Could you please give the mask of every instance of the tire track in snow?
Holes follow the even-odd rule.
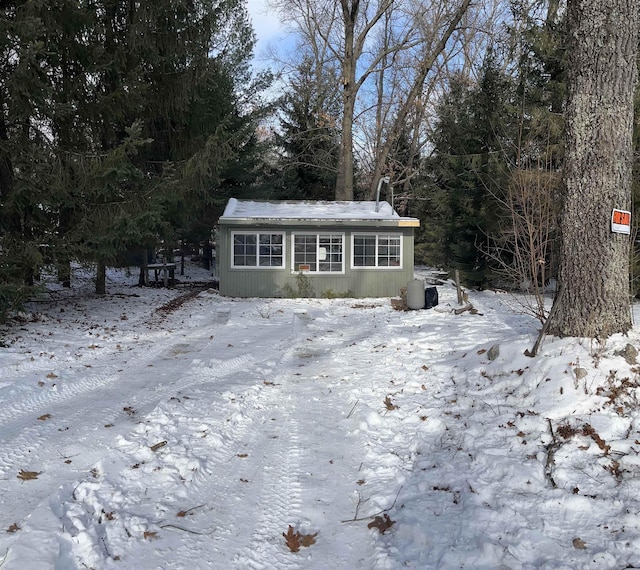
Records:
[[[117,380],[120,375],[114,372],[112,373],[96,374],[70,384],[56,384],[55,388],[42,387],[42,391],[19,401],[11,401],[4,405],[2,417],[0,421],[0,427],[3,427],[17,419],[28,415],[32,416],[53,406],[73,399],[83,394],[100,388]]]
[[[322,376],[324,358],[334,358],[363,335],[343,335],[324,330],[310,326],[307,334],[297,334],[299,340],[288,350],[275,368],[289,372],[274,374],[275,384],[263,392],[262,406],[269,412],[263,416],[265,429],[273,421],[275,432],[274,437],[264,430],[254,429],[246,446],[247,452],[257,447],[262,452],[254,460],[249,483],[260,491],[251,495],[258,500],[236,516],[226,547],[232,546],[235,552],[228,558],[230,567],[235,569],[268,570],[272,568],[291,569],[330,567],[337,567],[338,560],[313,560],[313,544],[308,550],[304,546],[299,553],[290,552],[282,535],[290,525],[303,535],[321,531],[318,540],[336,541],[332,522],[318,520],[322,502],[333,496],[331,492],[323,493],[317,486],[322,479],[331,486],[329,475],[305,471],[320,469],[318,450],[309,450],[305,445],[306,433],[313,434],[323,422],[317,421],[316,414],[302,414],[301,410],[321,387],[316,383]],[[337,410],[341,396],[328,396],[318,397],[320,415],[324,415],[322,401],[326,397],[333,411]],[[334,475],[342,477],[357,473],[357,467],[336,466],[330,470]],[[291,376],[291,370],[295,370],[297,362],[302,373]],[[360,567],[359,555],[354,555],[354,568]],[[352,529],[344,533],[353,538]],[[345,543],[357,543],[346,538]],[[332,418],[340,414],[328,413]],[[244,530],[238,539],[240,527]],[[366,538],[359,533],[359,540]],[[329,430],[336,428],[334,422]],[[324,525],[322,530],[316,524]],[[335,393],[329,388],[328,394]]]
[[[160,345],[162,340],[171,333],[162,327],[155,331],[135,334],[130,332],[110,331],[108,336],[86,336],[86,343],[71,345],[61,339],[46,344],[48,351],[42,352],[36,357],[30,353],[25,353],[21,360],[0,366],[0,380],[6,378],[13,379],[17,373],[32,372],[45,374],[55,369],[73,371],[77,368],[83,368],[86,362],[80,359],[90,354],[92,363],[100,363],[106,361],[125,350],[140,351]],[[86,354],[80,352],[80,351],[91,350]],[[74,331],[74,338],[80,334]],[[163,323],[159,323],[156,327],[161,327]],[[140,336],[145,336],[142,341]],[[64,335],[69,331],[63,331]],[[118,344],[122,348],[117,348]]]
[[[254,466],[255,486],[261,490],[249,512],[255,515],[245,527],[249,530],[237,546],[230,565],[234,569],[269,570],[276,568],[287,569],[368,568],[367,545],[360,551],[357,545],[370,544],[368,529],[355,526],[339,530],[340,519],[325,516],[324,505],[333,505],[338,501],[344,504],[343,518],[347,519],[352,514],[351,497],[333,491],[334,482],[351,480],[356,489],[359,458],[340,454],[342,429],[348,424],[344,422],[343,404],[350,388],[336,378],[330,380],[324,373],[324,359],[339,359],[349,351],[340,338],[337,343],[323,341],[321,351],[317,346],[318,338],[310,334],[291,348],[282,369],[289,371],[278,375],[275,386],[266,393],[264,405],[276,419],[277,438],[270,439],[257,430],[253,431],[253,441],[247,442],[247,450],[259,445],[262,452]],[[349,560],[334,558],[324,550],[322,558],[318,558],[314,546],[304,547],[297,553],[290,552],[283,536],[289,525],[304,535],[318,533],[317,541],[337,545],[341,555],[348,551],[353,553]],[[318,431],[330,442],[335,435],[336,445],[308,447],[306,441],[318,441]],[[300,373],[291,374],[298,363]],[[309,410],[309,402],[314,402],[314,410]]]
[[[183,336],[180,343],[175,343],[168,347],[165,343],[146,341],[132,350],[128,355],[127,361],[133,362],[134,366],[127,366],[125,371],[121,362],[115,365],[108,365],[103,372],[86,375],[83,379],[65,383],[64,376],[60,376],[55,379],[55,388],[42,387],[42,390],[23,399],[4,402],[2,417],[0,417],[0,428],[22,416],[37,414],[40,411],[47,412],[50,407],[73,399],[86,393],[92,393],[105,386],[114,384],[120,381],[129,383],[129,378],[134,375],[131,370],[146,368],[149,364],[159,360],[162,354],[169,354],[174,357],[190,352],[183,347],[198,346],[194,352],[201,352],[206,349],[202,345],[210,335],[208,329],[205,333],[197,331]],[[78,367],[84,371],[109,357],[120,353],[116,351],[104,355],[100,355],[96,358],[79,363]],[[224,372],[224,360],[218,359],[216,365]],[[70,376],[78,376],[73,367],[69,366]],[[164,331],[161,336],[166,336],[168,332]],[[50,366],[42,370],[52,370]],[[170,360],[168,357],[161,360]]]
[[[37,451],[48,443],[57,431],[65,431],[66,427],[59,427],[59,424],[46,419],[39,425],[24,427],[24,420],[17,425],[3,429],[0,441],[0,477],[18,469],[18,465],[30,460],[37,455]],[[216,361],[189,371],[188,375],[171,384],[161,385],[154,390],[146,392],[122,402],[135,404],[137,409],[159,402],[184,389],[223,378],[245,368],[253,359],[250,354],[227,361]],[[74,425],[81,423],[89,423],[96,426],[108,426],[124,415],[122,407],[98,410],[90,406],[74,406],[70,412],[65,413],[63,424]],[[45,408],[50,409],[53,404],[69,400],[71,396],[59,400],[49,399],[47,405],[40,406],[40,411]],[[34,413],[31,419],[36,425],[39,421]],[[93,387],[100,387],[107,383],[111,378],[102,383]],[[90,388],[75,393],[75,395],[87,392]]]
[[[207,398],[212,394],[211,409],[203,414],[191,399],[192,416],[208,423],[209,432],[219,431],[221,445],[211,446],[202,454],[204,469],[185,484],[179,497],[190,506],[207,502],[211,523],[218,526],[204,539],[188,538],[192,552],[180,558],[180,566],[163,565],[167,570],[187,567],[202,568],[203,560],[213,560],[201,555],[214,551],[224,553],[217,560],[226,560],[227,564],[212,567],[267,569],[275,566],[281,568],[300,568],[304,561],[304,554],[296,556],[287,551],[282,534],[290,523],[303,532],[315,532],[299,526],[302,507],[301,460],[305,452],[302,443],[308,418],[299,418],[295,407],[301,396],[291,384],[293,378],[282,374],[281,369],[289,370],[313,357],[322,356],[341,348],[354,339],[330,332],[325,333],[321,351],[303,335],[294,334],[289,338],[268,343],[257,356],[242,356],[227,360],[192,361],[185,374],[183,357],[176,358],[174,368],[181,373],[176,381],[137,391],[128,388],[129,400],[141,412],[137,419],[143,419],[144,406],[175,395],[182,390],[202,385],[201,393]],[[148,442],[145,438],[146,427],[150,428],[154,436],[166,427],[168,436],[175,425],[168,410],[174,403],[168,403],[144,416],[144,422],[126,438],[132,444],[119,449],[125,456],[125,466],[137,449],[148,453]],[[216,406],[222,397],[207,388],[206,383],[214,383],[223,378],[232,391],[240,389],[237,406],[221,406],[222,416]],[[238,503],[238,479],[244,475],[255,488],[255,504],[247,505]],[[174,345],[177,355],[183,354],[187,342],[182,338],[180,343]],[[174,460],[167,446],[166,466],[170,468]],[[217,524],[215,513],[219,513],[228,524]],[[227,411],[242,417],[237,420],[225,415]],[[136,370],[129,369],[126,378],[133,379]],[[279,360],[272,356],[286,346]],[[141,548],[140,544],[132,540],[131,550]],[[141,369],[149,360],[145,359],[135,367]],[[104,494],[110,487],[100,485]],[[77,424],[83,417],[69,420]],[[230,474],[226,479],[220,480],[220,475]],[[272,416],[277,416],[277,422],[271,423]],[[224,463],[236,461],[231,467]],[[238,458],[246,452],[248,458]],[[240,470],[234,475],[233,466]],[[198,422],[194,420],[193,434]],[[264,560],[272,561],[266,567]]]
[[[252,355],[244,355],[226,361],[222,361],[214,359],[177,383],[162,390],[165,399],[179,391],[194,386],[210,383],[232,376],[245,369],[253,360]],[[37,445],[43,446],[48,443],[48,437],[35,434],[41,426],[26,429],[23,441],[24,445],[17,446],[11,456],[3,457],[4,461],[16,464],[20,461],[37,453]],[[144,418],[145,422],[140,424],[127,439],[131,445],[124,446],[148,451],[148,445],[142,441],[147,426],[153,425],[154,413]],[[198,489],[209,480],[215,480],[215,473],[208,471],[193,475],[193,480],[184,485]],[[78,503],[69,496],[64,498],[63,502],[55,506],[55,511],[56,516],[69,510],[79,509]],[[96,489],[96,495],[104,485],[96,485],[95,477],[87,475],[83,478],[78,479],[68,488],[77,488],[86,483]],[[54,507],[51,501],[55,499],[57,490],[47,499],[46,494],[36,498],[39,512]],[[19,535],[13,535],[14,540],[9,550],[13,550],[13,543],[18,552],[24,548],[28,548],[28,544],[22,544],[23,537],[28,536],[23,533]],[[123,455],[115,463],[122,464],[122,457],[131,459],[129,464],[139,462],[135,454],[125,449],[119,444]],[[110,463],[109,457],[116,457],[120,455],[113,449],[109,455],[103,456],[99,463],[105,465]],[[87,510],[87,520],[93,520],[92,505],[88,500],[86,507],[81,508]],[[86,545],[77,554],[78,560],[82,560]],[[189,567],[199,568],[200,559],[195,559],[194,564]],[[94,551],[102,550],[102,543],[94,545]],[[105,540],[98,524],[98,531],[96,535]],[[56,486],[71,482],[61,480],[56,482]],[[164,410],[159,410],[156,414],[163,416]],[[83,532],[84,540],[91,535]],[[150,400],[155,399],[150,396],[143,399]],[[198,427],[193,430],[199,429],[202,424],[198,421]],[[203,436],[199,433],[195,436],[199,439]],[[79,412],[74,416],[81,416],[83,412]],[[196,492],[196,497],[201,499],[200,495]],[[185,567],[181,562],[180,570]],[[120,486],[116,486],[114,490],[119,490]],[[8,467],[4,465],[5,473]],[[23,528],[28,528],[28,522]],[[156,392],[155,397],[161,396]],[[23,517],[29,513],[22,513]],[[72,538],[71,543],[76,543]]]
[[[235,419],[231,421],[227,413],[210,426],[210,431],[216,433],[221,443],[207,456],[207,470],[210,476],[193,482],[188,494],[200,503],[203,497],[216,499],[209,516],[217,521],[224,520],[225,524],[218,524],[205,545],[192,544],[191,551],[181,556],[181,568],[212,557],[206,553],[213,549],[216,563],[210,567],[267,570],[274,568],[300,568],[299,561],[286,549],[282,532],[287,530],[287,524],[296,524],[301,512],[300,460],[301,453],[299,428],[292,399],[287,397],[288,390],[282,388],[287,380],[277,371],[290,368],[291,362],[297,360],[298,343],[288,340],[281,356],[277,361],[266,359],[256,366],[259,384],[253,383],[235,397],[238,406],[230,413]],[[247,485],[258,491],[248,496],[259,498],[250,504],[244,503],[237,490],[239,486]],[[267,567],[260,559],[270,561]]]
[[[103,361],[121,352],[111,351],[107,353],[92,353],[92,359],[81,362],[75,361],[64,369],[60,366],[52,367],[42,367],[41,370],[51,372],[52,368],[57,368],[60,373],[50,380],[56,387],[49,387],[43,386],[40,391],[32,394],[26,398],[5,402],[0,420],[0,427],[4,426],[19,417],[27,414],[31,415],[50,406],[68,401],[88,392],[92,392],[106,385],[112,384],[126,375],[122,368],[122,362],[115,365],[109,363],[101,373],[88,373],[85,378],[66,383],[64,378],[67,372],[73,377],[78,376],[77,369],[81,369],[85,372],[100,365]],[[145,342],[128,352],[129,360],[135,362],[142,354],[142,359],[146,362],[154,360],[167,348],[163,343]]]
[[[238,479],[220,481],[218,465],[228,470],[226,464],[232,461],[245,462],[242,451],[246,450],[250,453],[251,443],[255,438],[257,424],[264,420],[270,409],[277,401],[272,398],[273,387],[252,383],[247,389],[235,395],[236,405],[227,404],[228,409],[224,408],[222,401],[214,402],[206,408],[213,411],[203,416],[195,399],[190,398],[184,402],[177,401],[160,407],[145,418],[145,422],[126,438],[126,443],[120,447],[126,458],[123,463],[141,464],[140,469],[148,469],[155,473],[155,467],[162,467],[161,471],[172,470],[174,461],[181,462],[181,454],[165,456],[162,462],[154,466],[145,464],[141,459],[148,449],[149,429],[154,434],[150,437],[171,440],[175,423],[180,422],[183,433],[190,430],[186,427],[191,425],[191,435],[175,443],[193,449],[194,442],[189,443],[192,437],[198,440],[200,452],[196,454],[205,468],[196,476],[190,477],[181,494],[182,505],[188,501],[187,496],[192,498],[192,505],[201,502],[213,503],[217,513],[252,511],[257,505],[248,505],[239,511],[234,490],[238,484]],[[213,543],[216,550],[223,554],[232,551],[239,535],[258,539],[251,531],[244,530],[238,534],[238,525],[217,526],[213,536],[207,539],[207,546]],[[188,548],[180,548],[179,566],[162,566],[168,568],[201,567],[202,561],[208,559],[193,536]],[[168,512],[177,512],[176,499],[167,499],[162,489],[148,488],[150,500],[157,496]],[[275,502],[282,511],[290,508],[290,491],[296,483],[293,479]],[[233,368],[226,366],[226,378],[238,374],[246,368],[247,358],[238,358]],[[93,497],[88,503],[87,509],[102,495],[109,495],[109,487],[102,489],[91,491]],[[275,365],[268,361],[260,373],[266,376]],[[204,437],[199,431],[204,424],[208,426],[209,437]],[[180,415],[192,407],[196,409],[192,413],[180,420]],[[187,406],[180,413],[172,413],[173,406]],[[77,510],[78,505],[71,501],[65,510]],[[246,444],[245,437],[249,428],[253,428],[252,436]],[[131,514],[132,519],[140,520],[141,514]],[[287,481],[276,473],[271,473],[272,477]],[[141,546],[133,541],[130,548],[135,549]],[[94,544],[94,550],[100,551],[102,544]],[[114,474],[116,481],[122,479],[123,474]],[[216,400],[224,400],[224,395],[214,395]],[[290,462],[288,467],[279,466],[286,471],[291,471]],[[231,420],[232,416],[242,416],[241,420]],[[206,382],[212,382],[216,379],[210,375]],[[123,552],[119,554],[126,561],[127,553]],[[122,483],[115,483],[115,489],[119,489]],[[81,563],[83,552],[77,552]],[[282,530],[282,525],[278,524],[278,535]],[[277,496],[270,491],[268,496],[272,498]],[[285,359],[292,351],[285,351]],[[214,412],[224,409],[222,414]],[[280,454],[276,459],[281,463]],[[267,508],[262,503],[259,508]],[[148,524],[158,524],[150,520]],[[114,485],[112,478],[109,485]]]
[[[279,423],[280,435],[264,448],[264,453],[259,461],[263,466],[255,483],[261,487],[260,498],[252,508],[253,513],[259,513],[258,517],[254,519],[253,530],[245,536],[244,544],[232,559],[233,568],[249,568],[253,570],[267,570],[272,567],[285,568],[300,568],[300,560],[287,550],[282,535],[290,524],[296,527],[302,512],[302,494],[300,461],[302,454],[300,443],[300,430],[297,418],[298,412],[294,404],[295,398],[284,398],[284,405],[281,404],[282,413]],[[278,401],[282,402],[282,391],[272,389],[265,404],[274,408]],[[265,560],[269,561],[267,566]]]

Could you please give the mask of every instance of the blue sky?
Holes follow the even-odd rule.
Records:
[[[274,10],[268,10],[265,4],[265,0],[247,0],[247,6],[258,41],[255,51],[255,57],[259,60],[265,55],[264,53],[270,43],[278,40],[278,35],[282,32],[279,20]]]

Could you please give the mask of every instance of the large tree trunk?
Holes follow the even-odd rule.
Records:
[[[615,333],[627,331],[631,326],[629,303],[629,236],[611,232],[612,209],[631,210],[633,98],[636,84],[639,10],[636,0],[569,0],[567,8],[569,46],[567,129],[564,186],[565,195],[560,227],[562,238],[560,254],[559,280],[565,289],[550,327],[551,332],[563,336],[605,338]]]
[[[64,288],[71,288],[71,277],[72,273],[70,260],[65,256],[63,256],[57,260],[57,268],[58,280]]]
[[[343,104],[344,111],[342,120],[341,141],[338,159],[336,187],[335,196],[336,200],[354,200],[354,164],[353,141],[353,121],[355,101],[355,94],[345,92],[343,99]]]
[[[359,8],[359,0],[348,1],[342,0],[341,4],[344,24],[344,50],[342,67],[343,73],[342,97],[343,101],[343,110],[340,147],[338,159],[336,187],[335,196],[336,200],[354,200],[354,164],[353,141],[353,127],[355,103],[358,88],[356,80],[356,67],[357,57],[355,51],[355,24]]]
[[[99,260],[97,263],[96,277],[95,282],[95,294],[102,295],[106,294],[106,266],[103,260]]]

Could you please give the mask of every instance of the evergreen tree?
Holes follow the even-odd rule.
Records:
[[[501,45],[488,49],[477,84],[461,77],[454,78],[436,111],[437,118],[432,141],[434,145],[432,157],[425,161],[426,179],[422,186],[425,211],[424,238],[418,241],[418,251],[424,252],[427,262],[460,269],[463,276],[477,284],[488,277],[490,268],[481,250],[487,251],[487,237],[500,241],[505,221],[510,219],[514,187],[526,192],[549,192],[557,205],[558,177],[554,175],[562,166],[562,142],[565,63],[564,14],[556,1],[541,0],[532,7],[531,2],[511,2],[514,21],[519,22],[511,31],[513,49],[498,53]],[[515,263],[507,247],[497,265],[503,268]],[[553,273],[553,247],[549,247],[549,259],[545,259],[546,278]],[[546,236],[553,242],[553,234]]]
[[[0,67],[0,315],[13,308],[29,295],[43,257],[43,246],[52,228],[51,207],[47,191],[49,187],[51,149],[45,109],[53,91],[43,63],[47,51],[40,3],[23,1],[3,5],[0,17],[0,51],[2,57]]]
[[[301,199],[330,200],[335,196],[335,182],[339,143],[338,123],[340,102],[335,91],[336,77],[326,70],[321,74],[315,69],[311,58],[305,57],[299,65],[289,84],[285,95],[279,103],[280,115],[280,133],[276,139],[276,143],[281,149],[282,153],[277,170],[282,173],[278,197]]]
[[[516,96],[512,103],[519,126],[517,145],[520,157],[529,162],[541,159],[552,168],[558,170],[562,167],[562,141],[564,130],[564,112],[566,96],[566,12],[560,9],[560,0],[538,0],[533,3],[523,0],[512,1],[513,20],[518,24],[510,30],[513,47],[511,55],[515,58]]]
[[[505,130],[509,83],[496,64],[490,52],[485,61],[479,84],[475,84],[461,74],[452,77],[447,90],[436,109],[437,118],[432,138],[433,152],[423,163],[423,179],[416,184],[421,197],[418,208],[422,210],[423,223],[417,246],[420,261],[450,269],[459,269],[463,279],[470,285],[481,286],[487,281],[487,262],[482,252],[487,234],[491,232],[496,220],[496,203],[493,198],[504,174],[503,147],[509,135]]]
[[[0,290],[16,291],[23,281],[31,282],[44,252],[48,261],[57,260],[60,277],[68,284],[70,260],[78,259],[98,262],[97,290],[104,291],[104,268],[129,247],[155,245],[158,240],[173,241],[202,225],[204,213],[225,177],[251,149],[255,119],[245,109],[256,106],[263,83],[251,80],[249,65],[254,38],[242,0],[155,1],[127,2],[123,0],[43,0],[3,5],[0,76],[0,241]],[[208,237],[214,217],[209,218],[207,231],[200,232]]]

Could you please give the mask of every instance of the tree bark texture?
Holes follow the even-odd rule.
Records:
[[[353,126],[356,93],[356,64],[357,58],[355,52],[355,26],[359,8],[359,0],[341,0],[344,28],[343,81],[342,89],[343,110],[341,134],[340,154],[338,158],[336,188],[335,194],[336,200],[354,200],[354,179]]]
[[[568,94],[564,179],[564,200],[560,223],[561,235],[559,282],[567,287],[551,322],[550,332],[562,336],[606,338],[612,334],[626,331],[632,326],[629,305],[629,235],[611,232],[612,209],[631,210],[633,102],[637,76],[639,5],[636,0],[568,0],[567,10],[569,41]]]
[[[95,293],[99,295],[106,295],[106,265],[103,260],[98,260],[97,265],[95,283]]]

